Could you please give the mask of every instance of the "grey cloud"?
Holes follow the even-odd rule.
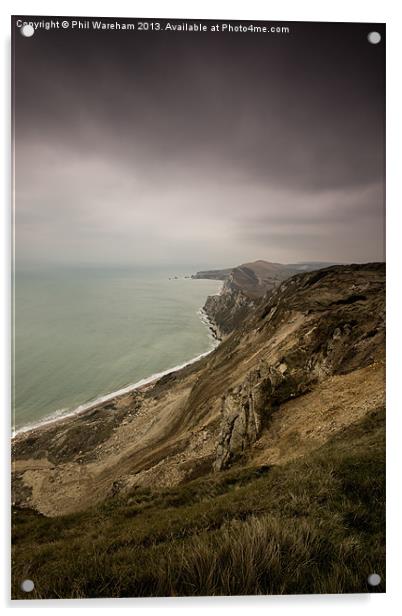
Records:
[[[365,24],[297,24],[290,38],[147,34],[143,36],[119,33],[41,32],[30,40],[17,35],[15,73],[16,99],[15,112],[17,259],[25,261],[80,263],[169,263],[231,264],[256,258],[286,261],[339,259],[372,260],[383,255],[384,59],[382,47],[367,45]]]

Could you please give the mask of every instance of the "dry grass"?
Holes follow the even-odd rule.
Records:
[[[27,511],[14,511],[13,538],[13,598],[22,598],[208,595],[358,592],[370,592],[366,577],[374,571],[384,577],[384,412],[378,411],[347,429],[314,453],[281,467],[238,469],[196,480],[181,487],[157,491],[137,490],[128,497],[112,499],[87,512],[52,519]],[[27,576],[35,581],[35,591],[27,596],[18,587]],[[383,583],[375,591],[385,591]]]

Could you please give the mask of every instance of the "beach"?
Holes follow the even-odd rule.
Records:
[[[13,415],[13,432],[26,431],[90,409],[149,383],[196,360],[212,350],[217,345],[216,332],[202,308],[208,296],[219,292],[222,284],[217,281],[194,280],[182,278],[169,280],[166,272],[84,271],[85,272],[17,273],[16,288],[16,328]]]

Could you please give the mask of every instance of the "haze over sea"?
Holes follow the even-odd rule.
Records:
[[[195,269],[185,272],[173,269],[85,268],[17,270],[15,278],[15,301],[14,430],[38,423],[55,414],[64,413],[151,376],[182,364],[211,349],[214,345],[211,334],[198,313],[208,295],[218,293],[222,283],[210,280],[174,279],[169,281],[169,276],[195,273]]]

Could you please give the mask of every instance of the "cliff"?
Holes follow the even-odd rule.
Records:
[[[225,594],[250,592],[368,592],[365,579],[373,571],[384,571],[383,531],[385,280],[384,263],[329,267],[288,277],[258,298],[249,296],[243,320],[210,355],[149,385],[76,416],[17,436],[13,442],[13,495],[15,507],[15,596],[19,596],[18,576],[29,574],[28,553],[36,565],[34,573],[41,581],[41,596],[102,596],[105,570],[117,596],[156,594]],[[56,538],[61,549],[59,569],[40,556]],[[244,266],[226,281],[234,286],[255,276]],[[267,561],[259,572],[260,557],[251,550],[260,550]],[[245,554],[250,554],[246,576],[241,573]],[[91,581],[86,581],[88,562],[91,566]],[[125,578],[122,561],[131,571]],[[277,548],[286,556],[277,561]]]
[[[222,280],[226,280],[230,274],[233,268],[227,268],[229,269],[214,270],[210,270],[200,271],[190,277],[193,279],[199,279]]]
[[[294,276],[269,293],[248,313],[241,326],[223,341],[215,351],[200,361],[147,386],[83,413],[17,436],[13,442],[15,502],[22,506],[32,506],[49,515],[82,508],[114,491],[138,485],[174,485],[197,475],[227,467],[243,456],[253,457],[253,445],[264,432],[283,405],[307,396],[323,382],[332,383],[334,399],[338,394],[338,387],[346,375],[358,370],[379,376],[384,358],[384,268],[382,264],[339,266]],[[362,389],[355,400],[365,399],[368,389]],[[346,413],[338,425],[355,418]],[[304,447],[315,442],[315,436],[306,440]]]
[[[206,272],[199,272],[192,278],[203,278],[216,279],[225,281],[220,294],[208,297],[203,309],[213,324],[214,329],[221,338],[231,333],[234,329],[239,328],[251,309],[256,307],[260,299],[270,292],[284,280],[299,272],[306,272],[328,266],[328,264],[318,263],[280,264],[260,260],[243,264],[229,270],[213,270]]]

